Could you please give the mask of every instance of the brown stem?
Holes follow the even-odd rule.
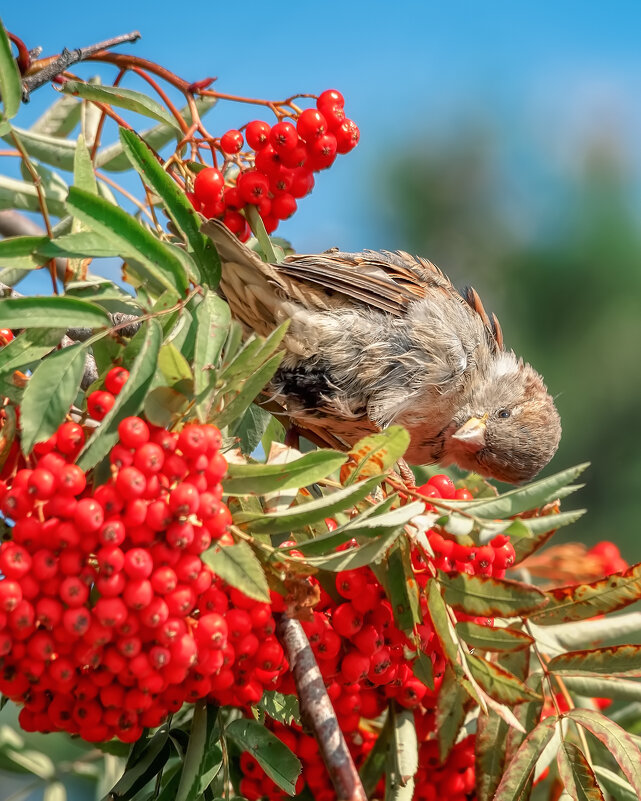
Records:
[[[39,61],[31,65],[31,74],[27,76],[23,82],[23,102],[28,102],[31,92],[47,83],[66,70],[73,64],[88,59],[98,53],[123,43],[137,41],[141,35],[137,30],[133,32],[112,38],[84,48],[78,48],[71,51],[65,48],[59,56],[53,59],[46,59],[44,65],[38,70]]]
[[[163,101],[170,112],[176,120],[184,133],[187,131],[188,127],[180,112],[176,107],[163,89],[159,85],[146,71],[141,69],[138,67],[133,67],[132,71],[146,81],[156,92]]]
[[[301,712],[304,722],[312,731],[319,745],[321,756],[330,776],[338,798],[342,801],[367,801],[367,797],[344,738],[311,647],[299,621],[289,618],[283,613],[278,623],[278,633],[284,645],[294,678],[299,698]]]
[[[91,159],[92,163],[95,161],[96,155],[99,148],[103,130],[107,115],[104,111],[102,111],[96,131],[91,151]],[[118,86],[125,75],[127,71],[121,68],[112,85],[114,88]]]
[[[16,47],[18,51],[18,56],[16,60],[21,75],[25,75],[31,66],[31,56],[30,52],[23,41],[15,35],[7,31],[8,38]]]

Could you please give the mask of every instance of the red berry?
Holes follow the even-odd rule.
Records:
[[[0,347],[4,346],[14,339],[13,333],[10,329],[6,328],[0,328]]]
[[[281,220],[287,219],[293,215],[297,208],[297,204],[293,195],[285,192],[274,197],[272,204],[272,214]]]
[[[69,421],[60,425],[56,434],[56,448],[62,453],[69,456],[76,456],[84,444],[85,440],[85,436],[83,428],[77,423]]]
[[[331,133],[327,133],[319,137],[308,143],[308,151],[310,159],[309,166],[316,171],[325,169],[331,166],[335,159],[337,151],[337,139],[335,135]]]
[[[298,143],[298,134],[294,125],[288,122],[279,122],[273,126],[269,134],[269,140],[271,144],[277,151],[284,150],[290,150],[296,147]]]
[[[197,173],[194,183],[194,193],[198,199],[203,203],[207,203],[221,198],[224,185],[224,177],[220,171],[214,167],[206,167]]]
[[[262,198],[268,196],[269,186],[269,182],[267,176],[260,172],[250,170],[239,175],[237,184],[240,196],[245,203],[258,204]]]
[[[99,421],[103,419],[112,408],[115,402],[115,396],[110,392],[99,390],[95,390],[87,398],[87,410],[89,415],[94,419]]]
[[[243,136],[240,131],[233,129],[224,133],[220,140],[220,145],[223,152],[229,155],[233,155],[240,152],[244,143]]]
[[[117,396],[129,377],[129,371],[120,366],[115,366],[109,370],[105,378],[105,386],[108,391]]]
[[[65,495],[76,496],[83,492],[86,486],[86,477],[80,466],[73,464],[65,464],[57,474],[58,486],[59,491]]]
[[[438,474],[433,476],[428,480],[427,485],[436,487],[439,493],[439,496],[444,499],[454,499],[455,497],[456,489],[451,479],[446,474]]]
[[[256,120],[248,123],[246,127],[245,134],[246,140],[249,146],[255,150],[258,150],[268,143],[270,127],[266,122]]]
[[[298,118],[296,127],[299,135],[302,139],[308,141],[319,137],[326,133],[328,129],[327,122],[322,113],[316,109],[310,108],[303,111]]]
[[[118,426],[118,432],[121,443],[127,448],[137,449],[149,440],[150,436],[149,428],[146,422],[138,417],[127,417],[120,422]]]
[[[329,89],[322,92],[317,99],[317,107],[326,104],[336,105],[343,107],[345,102],[342,94],[337,90],[333,89]]]
[[[335,129],[334,134],[336,138],[337,146],[337,153],[344,154],[350,151],[358,144],[360,137],[360,131],[356,124],[351,119],[346,119]]]

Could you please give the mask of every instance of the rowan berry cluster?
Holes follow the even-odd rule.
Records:
[[[317,99],[316,108],[309,108],[292,115],[293,123],[282,118],[272,126],[262,120],[252,120],[241,130],[229,130],[219,140],[219,148],[224,158],[223,168],[207,167],[197,172],[192,192],[187,194],[193,206],[208,218],[219,217],[243,242],[251,235],[243,209],[253,205],[260,215],[268,233],[272,233],[282,221],[292,216],[297,208],[297,201],[310,193],[314,186],[314,173],[330,167],[338,154],[348,153],[358,143],[360,135],[357,125],[345,116],[343,95],[335,90],[326,90]]]
[[[506,570],[515,562],[515,551],[507,536],[498,534],[487,545],[481,546],[474,544],[466,545],[440,529],[430,529],[427,533],[428,540],[434,555],[433,565],[442,571],[503,578]],[[450,500],[471,500],[473,496],[468,489],[463,488],[457,489],[447,475],[439,474],[430,478],[427,483],[416,489],[423,497]]]

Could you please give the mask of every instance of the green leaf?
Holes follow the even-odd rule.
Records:
[[[132,764],[128,763],[124,774],[104,797],[101,801],[130,801],[150,780],[154,778],[167,762],[172,752],[167,729],[161,729],[148,741],[143,745]]]
[[[38,255],[46,258],[57,257],[80,258],[109,258],[118,257],[125,258],[130,254],[123,251],[122,244],[114,242],[103,235],[92,231],[85,230],[60,236],[52,240],[45,240],[38,248]]]
[[[22,85],[20,75],[12,52],[11,45],[1,21],[0,22],[0,94],[3,106],[3,118],[8,120],[15,116],[20,107],[22,96]]]
[[[24,454],[28,455],[36,443],[48,439],[64,420],[76,396],[84,372],[86,349],[82,344],[75,344],[57,351],[42,361],[33,373],[25,389],[21,406],[21,447]]]
[[[74,156],[77,143],[68,140],[25,129],[14,127],[13,130],[25,147],[30,157],[44,163],[69,172],[73,171]],[[4,140],[10,144],[14,144],[10,136],[3,136]]]
[[[96,166],[102,170],[120,172],[129,170],[131,166],[129,159],[125,156],[121,142],[117,141],[103,148],[97,153]],[[138,133],[142,139],[152,148],[158,151],[172,140],[176,141],[179,135],[174,126],[162,123]],[[201,117],[216,104],[216,98],[197,98],[195,104]],[[179,112],[188,123],[192,122],[191,110],[187,104]]]
[[[501,703],[512,705],[531,700],[537,700],[541,697],[528,687],[515,676],[500,666],[474,654],[468,654],[467,663],[474,678],[481,687],[493,698]]]
[[[477,723],[477,731],[475,743],[475,751],[476,789],[479,801],[491,801],[502,776],[506,755],[508,724],[492,711],[488,710],[487,714],[480,711]]]
[[[41,328],[26,330],[17,336],[6,346],[0,350],[0,375],[11,373],[16,370],[26,371],[35,363],[39,362],[46,354],[51,352],[60,342],[65,333],[65,328]]]
[[[563,676],[563,683],[570,690],[585,697],[601,697],[631,701],[641,701],[641,683],[633,680],[628,680],[616,677],[584,675],[586,676]]]
[[[220,260],[212,241],[207,237],[200,233],[200,217],[187,198],[185,193],[167,173],[160,164],[157,157],[148,145],[136,132],[121,127],[119,131],[120,139],[126,154],[132,165],[141,176],[146,184],[160,197],[171,219],[193,251],[201,271],[202,282],[207,286],[215,288],[220,280]]]
[[[573,742],[563,741],[558,751],[557,758],[559,773],[566,790],[575,801],[605,801],[600,789],[595,775],[588,761],[583,753]]]
[[[325,556],[306,558],[305,564],[330,572],[337,572],[354,569],[380,562],[385,556],[394,543],[402,533],[403,524],[401,524],[376,539],[358,547]]]
[[[119,422],[127,416],[136,415],[142,407],[149,386],[155,374],[156,364],[162,338],[162,332],[158,320],[152,319],[144,322],[128,347],[132,351],[136,350],[136,355],[129,369],[130,376],[117,398],[114,405],[84,447],[77,460],[77,464],[86,472],[106,456],[118,439],[117,429]]]
[[[350,483],[362,476],[380,475],[392,467],[403,455],[409,445],[410,435],[402,426],[394,425],[382,432],[363,438],[350,449],[348,464],[343,472],[347,476],[344,483]]]
[[[638,801],[639,796],[633,789],[619,774],[598,765],[594,765],[594,770],[601,784],[610,794],[615,801]]]
[[[439,744],[439,753],[441,762],[445,762],[454,744],[465,719],[465,705],[468,699],[467,693],[461,688],[451,667],[447,665],[445,671],[442,682],[438,692],[435,714],[435,721]]]
[[[347,456],[331,450],[315,450],[289,463],[272,465],[258,464],[229,464],[227,476],[223,485],[224,493],[230,495],[244,495],[251,494],[262,495],[279,490],[296,489],[315,483],[327,477],[345,463]]]
[[[448,614],[448,610],[442,595],[438,581],[434,579],[429,579],[426,585],[429,614],[443,652],[458,677],[463,675],[460,663],[460,657],[458,645],[453,627]]]
[[[84,138],[81,133],[78,137],[74,158],[74,186],[83,190],[96,194],[97,192],[97,184],[94,172],[93,164]]]
[[[301,763],[286,745],[257,721],[246,719],[237,719],[226,726],[226,734],[238,747],[247,752],[256,759],[264,771],[278,786],[290,795],[295,795],[295,785],[301,770]]]
[[[170,343],[166,343],[161,346],[158,358],[158,367],[166,380],[170,386],[185,380],[191,383],[193,377],[191,369],[186,359],[174,345]]]
[[[47,784],[43,792],[43,801],[66,801],[67,797],[67,792],[64,784],[59,781],[54,781]]]
[[[19,236],[17,237],[11,237],[0,240],[0,267],[8,267],[16,269],[32,269],[41,267],[45,261],[36,254],[37,249],[49,242],[47,236]]]
[[[80,97],[86,100],[101,103],[135,112],[156,120],[172,127],[180,132],[181,128],[175,117],[168,112],[166,108],[148,96],[140,92],[120,87],[104,86],[69,80],[60,89],[66,94]]]
[[[273,376],[284,356],[284,350],[273,356],[245,381],[239,393],[228,402],[221,412],[216,416],[215,421],[219,427],[223,428],[238,418],[248,407]]]
[[[410,558],[408,544],[406,539],[401,539],[389,553],[387,561],[386,577],[388,593],[396,624],[399,629],[408,633],[413,631],[415,626],[422,622],[420,608],[418,587]]]
[[[185,412],[190,400],[180,392],[173,388],[164,386],[158,386],[151,390],[144,399],[144,413],[148,422],[159,427],[170,427]]]
[[[3,751],[3,757],[19,768],[19,772],[25,772],[44,780],[50,780],[55,776],[56,770],[55,766],[51,758],[47,755],[34,749],[24,748],[17,750],[10,748],[5,748]]]
[[[456,630],[459,635],[467,644],[485,651],[514,651],[528,648],[535,641],[529,635],[516,629],[499,627],[490,627],[469,621],[461,621],[456,624]]]
[[[33,183],[14,179],[4,175],[0,175],[0,209],[12,209],[42,213],[39,195],[37,190]],[[62,197],[56,197],[49,194],[47,198],[47,208],[51,216],[62,217],[66,215],[66,209]]]
[[[594,582],[557,588],[546,591],[545,595],[548,600],[548,606],[532,613],[531,618],[538,625],[547,625],[587,619],[626,607],[641,598],[641,564],[637,564],[622,572],[613,574]]]
[[[560,490],[565,487],[586,469],[589,463],[585,463],[531,483],[525,486],[511,490],[495,498],[460,502],[447,502],[447,506],[454,509],[459,508],[476,516],[493,519],[505,519],[526,511],[540,507],[557,498]]]
[[[74,327],[105,328],[111,326],[111,322],[106,313],[97,306],[91,303],[68,297],[40,296],[9,298],[0,299],[0,318],[4,326],[16,329],[20,329],[26,325],[29,329],[36,328],[49,328],[53,327],[64,328]]]
[[[299,702],[297,696],[288,694],[286,695],[274,690],[266,690],[258,704],[258,708],[263,710],[268,716],[280,723],[288,726],[294,723],[300,725],[300,715]]]
[[[211,290],[206,288],[203,298],[195,310],[195,315],[197,327],[194,348],[194,390],[197,398],[210,387],[212,369],[217,363],[228,334],[231,317],[230,309],[226,302]],[[208,406],[207,399],[197,400],[197,411],[202,422],[206,421]]]
[[[252,454],[260,443],[267,427],[273,418],[267,411],[255,404],[251,404],[244,414],[230,430],[230,436],[237,440],[241,452],[248,455]]]
[[[498,616],[509,617],[532,613],[545,605],[547,601],[544,593],[531,585],[515,581],[463,574],[449,576],[439,573],[439,582],[444,586],[446,602],[470,615],[487,617]]]
[[[618,725],[600,713],[591,710],[581,709],[573,709],[566,712],[566,717],[591,732],[609,751],[620,767],[628,781],[640,798],[641,796],[641,753],[630,735]]]
[[[233,545],[221,547],[212,547],[200,556],[216,575],[220,576],[223,580],[249,597],[261,602],[270,603],[269,589],[262,566],[250,546],[243,541]]]
[[[554,735],[557,724],[556,718],[548,717],[540,722],[527,736],[509,764],[502,777],[494,797],[494,801],[524,801],[528,798],[535,767],[539,757],[545,747],[550,741]]]
[[[426,654],[419,650],[412,664],[412,669],[415,676],[431,690],[434,690],[434,672],[431,660]]]
[[[31,133],[40,134],[63,138],[69,135],[80,121],[81,103],[69,96],[62,96],[46,109],[43,113],[29,128]]]
[[[161,241],[121,208],[112,205],[103,199],[75,187],[70,187],[67,205],[71,212],[94,231],[102,235],[116,246],[121,247],[123,254],[133,255],[152,285],[161,290],[170,290],[183,298],[188,286],[188,279],[182,261],[172,247]]]
[[[263,222],[257,210],[250,205],[246,209],[247,218],[252,231],[258,240],[259,250],[259,254],[265,262],[273,263],[277,263],[279,260]]]
[[[602,674],[619,677],[641,677],[641,645],[621,645],[609,647],[575,651],[557,656],[550,661],[548,669],[558,675],[571,675]]]
[[[222,750],[217,746],[218,734],[216,725],[218,713],[218,706],[208,706],[204,700],[200,700],[195,704],[189,740],[179,783],[174,801],[189,801],[200,797],[207,788],[222,765]]]
[[[389,753],[385,797],[388,801],[411,801],[414,793],[414,777],[418,768],[418,743],[413,710],[401,709],[392,704],[390,711],[392,726],[392,741]]]
[[[368,754],[366,760],[360,768],[359,773],[367,798],[372,798],[379,781],[385,770],[388,752],[392,749],[392,735],[391,716],[387,714],[384,725],[379,734],[373,747]]]
[[[225,367],[220,376],[223,381],[228,385],[233,383],[233,379],[244,379],[258,368],[270,356],[277,351],[285,335],[289,325],[289,321],[285,321],[266,338],[254,337],[248,339]],[[226,349],[227,354],[235,350],[230,347],[228,342]],[[242,336],[242,328],[238,332],[238,336]]]

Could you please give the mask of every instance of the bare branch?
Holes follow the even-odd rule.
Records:
[[[367,797],[356,769],[326,690],[325,684],[311,647],[300,622],[282,614],[278,623],[278,633],[284,645],[296,685],[304,724],[310,728],[319,744],[321,755],[336,791],[337,797],[343,801],[367,801]]]
[[[49,82],[65,71],[73,64],[84,60],[102,51],[124,43],[137,41],[142,35],[137,31],[133,31],[84,48],[78,48],[70,51],[66,47],[59,56],[49,61],[43,67],[27,77],[23,81],[23,102],[29,102],[31,92]],[[37,61],[32,67],[38,67]]]

